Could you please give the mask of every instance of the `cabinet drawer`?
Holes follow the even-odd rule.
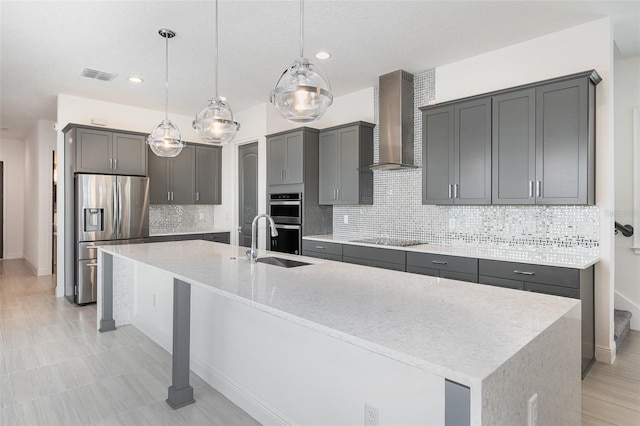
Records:
[[[329,253],[322,252],[308,251],[303,250],[302,253],[303,256],[307,256],[321,259],[342,262],[342,255],[338,255]]]
[[[478,259],[454,256],[430,254],[426,253],[407,252],[407,267],[412,266],[417,266],[423,268],[431,268],[450,271],[460,272],[474,275],[478,273]]]
[[[524,282],[515,280],[506,279],[502,278],[490,277],[480,275],[478,282],[481,284],[491,285],[501,287],[516,289],[520,290],[524,290]]]
[[[530,283],[524,282],[524,290],[540,293],[568,297],[576,299],[580,299],[580,291],[579,289],[563,287],[542,284],[536,283]]]
[[[580,283],[580,271],[576,269],[509,262],[486,260],[481,259],[479,263],[479,275],[484,276],[503,278],[519,281],[544,284],[563,287],[579,289]]]
[[[405,271],[405,263],[396,263],[380,260],[368,258],[356,257],[343,256],[343,262],[368,266],[399,271]]]
[[[343,245],[338,243],[323,242],[307,240],[302,240],[302,252],[313,252],[324,253],[333,255],[337,255],[341,257],[343,253]],[[311,253],[307,255],[313,256]]]
[[[351,245],[343,245],[343,257],[348,257],[373,260],[383,262],[401,264],[402,266],[402,270],[405,270],[406,258],[406,252],[402,250],[389,249],[370,247]]]
[[[203,234],[203,239],[207,241],[209,241],[229,244],[230,242],[230,233],[226,232],[222,232],[218,233],[209,233]]]

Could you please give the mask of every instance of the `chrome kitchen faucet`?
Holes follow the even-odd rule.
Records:
[[[255,216],[252,222],[251,228],[252,232],[251,243],[251,249],[246,252],[248,258],[250,259],[251,263],[256,263],[257,259],[256,239],[257,233],[257,223],[260,218],[263,217],[268,219],[272,237],[276,237],[278,234],[275,223],[270,215],[262,213]]]

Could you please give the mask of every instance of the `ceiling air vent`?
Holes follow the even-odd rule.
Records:
[[[86,68],[85,67],[81,73],[81,76],[100,80],[105,81],[112,81],[116,76],[116,74],[114,74],[102,71]]]

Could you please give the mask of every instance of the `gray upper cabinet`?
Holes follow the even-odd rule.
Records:
[[[197,204],[221,204],[221,147],[205,146],[195,146],[195,187],[196,193],[195,200]]]
[[[535,102],[536,92],[534,88],[493,96],[492,149],[492,204],[535,204]]]
[[[592,73],[585,73],[579,77],[545,84],[493,96],[493,200],[493,204],[594,204],[595,177],[594,104],[595,86]]]
[[[587,77],[545,85],[536,89],[536,195],[538,204],[590,204],[594,202],[595,176],[594,172],[595,148],[594,140],[595,128],[595,86],[590,84]]]
[[[360,169],[373,163],[373,123],[357,122],[322,130],[319,136],[319,203],[325,205],[348,205],[373,204],[373,172]]]
[[[176,157],[170,158],[159,157],[152,153],[149,154],[150,199],[150,204],[195,204],[195,147],[192,145],[186,145]]]
[[[131,134],[99,129],[78,127],[70,129],[71,133],[75,131],[75,147],[76,151],[74,172],[109,174],[134,175],[147,176],[147,160],[145,136],[140,134]]]
[[[483,98],[436,108],[427,108],[423,110],[423,204],[490,204],[491,200],[491,98]]]
[[[304,128],[273,135],[267,137],[268,178],[269,185],[290,184],[302,184],[304,181],[303,158],[304,160],[304,140],[308,129]]]

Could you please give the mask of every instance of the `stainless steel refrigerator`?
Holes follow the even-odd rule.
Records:
[[[149,235],[149,221],[148,217],[149,199],[149,178],[136,176],[124,176],[77,174],[75,178],[75,282],[73,293],[65,295],[79,305],[97,301],[97,245],[108,244],[125,244],[145,242]]]

